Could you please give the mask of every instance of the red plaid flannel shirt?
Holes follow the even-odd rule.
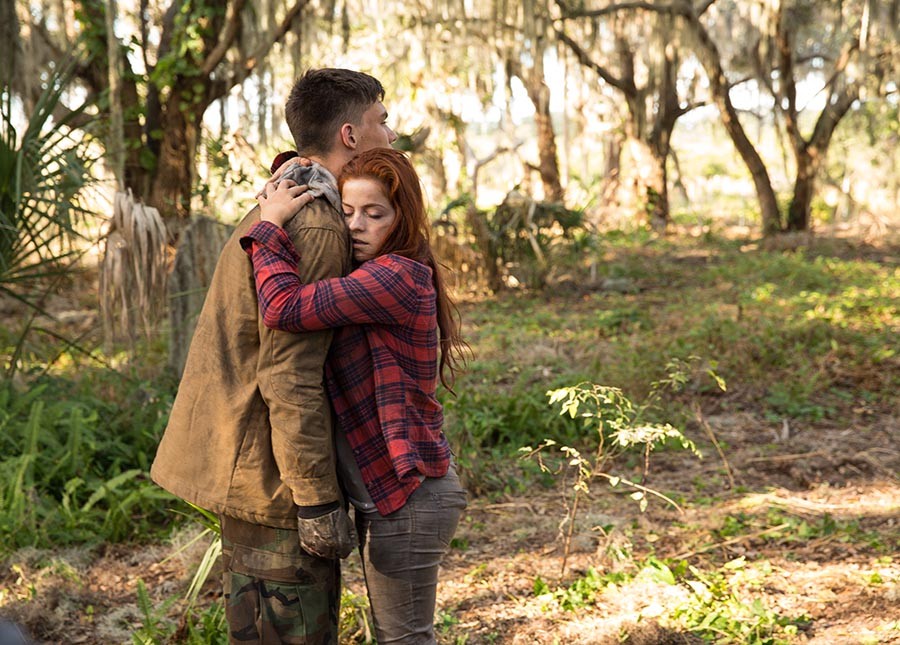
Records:
[[[435,291],[430,267],[393,253],[370,260],[347,276],[302,285],[297,274],[298,255],[290,239],[280,227],[260,221],[240,241],[252,259],[259,301],[265,325],[275,329],[298,332],[337,328],[326,365],[326,383],[342,431],[346,433],[368,491],[379,512],[385,515],[402,507],[424,477],[441,477],[447,473],[451,449],[442,431],[443,409],[436,397],[438,340]]]

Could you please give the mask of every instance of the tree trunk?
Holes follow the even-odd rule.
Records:
[[[108,64],[110,130],[107,147],[108,164],[111,168],[116,181],[116,191],[121,192],[125,191],[124,178],[124,138],[123,115],[121,96],[122,91],[121,82],[121,72],[119,44],[114,34],[114,26],[117,15],[117,0],[108,0],[106,7],[106,21]]]
[[[693,11],[686,11],[683,15],[687,24],[695,36],[697,45],[695,50],[709,78],[711,92],[725,128],[742,159],[750,172],[760,207],[763,232],[766,237],[782,231],[781,218],[775,193],[765,165],[744,130],[738,118],[737,112],[730,99],[730,86],[723,70],[719,50]]]
[[[536,108],[535,118],[539,156],[539,172],[543,186],[545,200],[562,203],[564,199],[564,192],[561,184],[556,141],[549,106],[549,89],[542,79],[533,79],[534,83],[529,89],[529,95]]]
[[[141,104],[137,87],[135,83],[127,78],[122,78],[122,107],[127,108],[123,113],[123,136],[125,144],[124,159],[124,186],[132,191],[134,198],[140,200],[146,200],[150,185],[150,173],[147,167],[142,162],[143,143],[146,139],[138,112],[134,107]]]
[[[6,88],[15,86],[14,77],[19,70],[19,60],[22,54],[21,49],[21,42],[19,33],[20,27],[15,7],[16,3],[12,0],[0,0],[0,57],[4,62],[0,69],[0,84]]]
[[[606,136],[605,147],[603,183],[601,193],[603,197],[603,204],[605,208],[617,209],[620,203],[620,199],[618,193],[621,182],[621,158],[623,143],[620,133],[611,133]],[[588,171],[583,174],[588,177]]]
[[[635,163],[634,175],[635,187],[635,192],[647,221],[655,231],[664,231],[669,219],[669,212],[667,182],[666,156],[661,154],[652,146],[642,140],[631,138],[627,144]]]
[[[480,251],[488,287],[492,292],[497,293],[503,288],[503,284],[498,264],[499,260],[499,255],[490,233],[483,213],[479,212],[473,201],[466,207],[466,223],[475,238],[476,245]]]
[[[198,317],[203,304],[219,255],[233,228],[205,217],[195,219],[184,231],[179,242],[173,269],[168,282],[170,335],[169,354],[169,364],[180,378]]]
[[[564,193],[561,183],[557,147],[550,109],[550,91],[544,79],[543,52],[544,38],[538,38],[533,53],[533,66],[525,73],[523,78],[529,97],[535,108],[535,119],[539,157],[539,172],[542,182],[545,201],[564,203]]]
[[[794,191],[787,215],[786,230],[793,231],[803,231],[808,230],[811,218],[811,202],[815,192],[815,183],[818,172],[824,160],[833,135],[839,123],[859,96],[859,88],[855,83],[851,83],[840,92],[829,99],[825,108],[818,118],[809,142],[801,143],[796,136],[795,154],[797,173],[794,186]]]
[[[466,127],[461,118],[451,112],[444,112],[435,108],[435,115],[453,129],[454,137],[460,160],[460,170],[456,191],[463,194],[467,192],[470,197],[465,212],[465,225],[475,239],[475,244],[489,289],[496,294],[503,286],[498,261],[498,253],[483,213],[477,209],[478,175],[480,167],[477,161],[471,165],[471,173],[469,173],[469,147],[465,139]]]
[[[139,91],[138,86],[142,76],[134,71],[133,62],[126,47],[116,38],[112,25],[119,19],[117,1],[103,2],[92,0],[82,7],[86,14],[107,18],[103,21],[95,21],[89,31],[93,35],[88,48],[96,59],[79,69],[78,74],[97,97],[108,96],[108,104],[101,114],[109,119],[109,134],[104,142],[107,152],[107,165],[116,177],[121,189],[130,191],[136,200],[145,201],[150,183],[150,169],[152,165],[149,159],[141,160],[146,154],[147,142],[140,106],[153,101],[156,93],[152,90],[146,93]],[[146,133],[158,128],[158,121],[146,120]]]
[[[811,202],[815,192],[815,181],[818,169],[818,165],[813,157],[805,151],[797,155],[797,174],[794,185],[793,195],[788,209],[786,227],[786,231],[805,231],[809,229],[811,216]]]
[[[157,166],[157,170],[152,184],[149,202],[160,210],[166,220],[186,220],[190,213],[190,198],[192,183],[192,168],[197,137],[196,128],[177,107],[178,99],[170,99],[168,108],[163,113],[161,121],[163,136]]]
[[[184,109],[181,88],[176,85],[172,90],[166,105],[161,114],[160,124],[163,135],[156,169],[148,201],[162,213],[170,229],[170,241],[175,241],[190,218],[196,153],[202,116],[210,101],[204,97],[188,109]]]

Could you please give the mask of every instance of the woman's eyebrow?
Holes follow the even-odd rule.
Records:
[[[358,208],[381,207],[385,207],[385,204],[377,202],[366,203],[362,205]],[[347,207],[354,208],[353,205],[346,202],[342,202],[342,205]]]

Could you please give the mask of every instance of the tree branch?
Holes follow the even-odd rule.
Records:
[[[209,54],[204,61],[201,68],[201,74],[204,76],[209,76],[222,60],[233,43],[239,31],[241,23],[241,13],[246,3],[246,0],[236,0],[230,6],[229,14],[221,36],[217,44]]]
[[[556,0],[556,4],[561,8],[563,18],[600,17],[624,11],[635,10],[640,10],[676,16],[690,17],[695,14],[689,4],[680,2],[666,5],[642,1],[625,2],[608,5],[602,8],[589,10],[585,9],[571,9],[561,0]],[[706,4],[701,6],[701,11],[698,16],[705,12],[714,2],[710,1]]]
[[[45,49],[39,56],[39,64],[43,66],[48,61],[63,61],[71,58],[72,50],[64,51],[54,41],[44,21],[37,23],[31,23],[32,39],[32,46],[38,44]],[[74,63],[75,75],[86,83],[96,93],[101,91],[104,87],[102,80],[102,71],[97,65],[93,65],[89,62],[85,62],[80,56]],[[36,92],[40,92],[39,85]]]
[[[694,11],[696,16],[699,17],[705,14],[705,12],[715,4],[716,0],[704,0],[706,1],[697,6]]]
[[[835,100],[828,103],[816,122],[813,133],[807,145],[807,149],[811,152],[815,151],[826,150],[833,134],[839,122],[846,114],[859,96],[859,85],[854,82],[849,85],[840,92]]]
[[[240,78],[240,82],[250,74],[255,68],[259,60],[267,54],[275,43],[280,41],[291,27],[294,21],[305,7],[310,4],[310,0],[298,0],[289,10],[280,24],[268,38],[248,57],[241,61],[240,66],[243,73]]]
[[[215,100],[224,96],[233,87],[241,83],[250,75],[276,42],[281,41],[303,9],[309,4],[309,0],[298,0],[288,11],[284,18],[274,31],[252,52],[237,63],[234,73],[229,78],[211,82],[210,88],[210,99]],[[226,34],[230,39],[226,46],[224,38],[214,51],[222,49],[227,50],[234,41],[240,22],[238,15],[235,11],[229,18],[229,23],[225,29]],[[247,0],[238,0],[235,6],[236,12],[238,5],[242,8]],[[211,62],[212,53],[203,64],[206,70],[206,63]]]
[[[794,76],[793,53],[793,38],[786,24],[787,20],[783,15],[780,4],[776,18],[776,28],[775,41],[778,58],[777,69],[779,73],[779,92],[776,96],[776,108],[780,110],[784,116],[786,129],[790,138],[795,151],[799,151],[804,145],[804,141],[800,132],[796,96],[796,80]]]
[[[700,101],[687,103],[685,106],[679,108],[676,115],[680,118],[681,116],[701,107],[703,107],[709,104],[706,100],[702,100]]]
[[[583,50],[579,44],[561,29],[554,28],[557,37],[568,46],[582,65],[593,70],[602,79],[610,85],[618,89],[629,96],[635,94],[635,88],[624,80],[615,76],[604,67],[600,65],[590,58],[587,53]]]

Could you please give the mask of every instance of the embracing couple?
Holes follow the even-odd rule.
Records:
[[[151,472],[154,481],[177,496],[219,514],[222,531],[226,616],[232,643],[337,643],[341,560],[358,545],[378,643],[435,643],[433,620],[439,566],[467,503],[442,429],[443,413],[435,394],[438,378],[447,388],[464,357],[458,319],[430,245],[420,181],[406,155],[389,147],[398,138],[387,124],[382,83],[367,74],[343,69],[310,70],[295,83],[286,105],[286,118],[301,159],[285,162],[258,197],[258,205],[239,224],[222,251],[196,327],[179,390]]]

